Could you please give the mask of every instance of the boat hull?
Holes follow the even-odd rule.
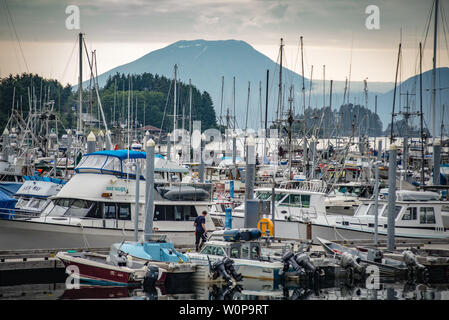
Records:
[[[121,229],[80,226],[76,225],[54,224],[24,220],[0,220],[0,250],[39,249],[70,248],[109,248],[111,244],[126,240],[130,241],[134,240],[134,231]],[[193,231],[172,230],[174,231],[160,231],[159,233],[168,235],[169,240],[177,246],[193,246],[195,241]],[[140,238],[143,232],[139,232]]]
[[[141,281],[136,281],[132,279],[132,273],[123,271],[117,271],[106,268],[80,263],[73,262],[61,259],[67,269],[68,266],[76,266],[79,270],[79,274],[80,280],[94,284],[101,285],[121,285],[136,286],[140,285]]]
[[[374,234],[371,228],[363,228],[366,230],[358,230],[354,228],[336,227],[314,223],[312,223],[311,236],[315,245],[320,243],[315,239],[318,237],[330,240],[374,240]],[[291,221],[275,220],[275,236],[278,238],[302,240],[307,239],[307,223],[299,221]],[[396,229],[396,238],[435,239],[440,239],[449,238],[449,234],[446,232],[429,232],[418,234],[406,230],[406,233],[397,228]],[[244,228],[244,218],[233,216],[232,225],[233,228]],[[379,228],[378,239],[387,239],[387,234],[385,228]]]

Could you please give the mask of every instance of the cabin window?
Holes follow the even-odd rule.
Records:
[[[239,258],[239,249],[236,247],[232,247],[230,251],[230,257],[233,258]]]
[[[367,215],[368,207],[369,209],[369,204],[361,204],[359,207],[358,212],[357,210],[357,215],[363,216],[361,215]]]
[[[405,211],[403,215],[402,220],[416,220],[417,218],[417,208],[415,207],[408,207]]]
[[[435,224],[435,215],[434,208],[432,207],[420,207],[420,223],[423,224]]]
[[[26,207],[27,203],[31,200],[27,198],[22,198],[20,199],[19,199],[16,205],[16,208],[22,208]]]
[[[92,209],[89,212],[86,216],[86,217],[93,218],[101,219],[103,216],[102,214],[101,203],[96,203]]]
[[[225,254],[224,250],[220,247],[214,247],[213,250],[214,248],[212,255],[223,256],[225,256]]]
[[[394,219],[396,219],[398,215],[401,210],[402,207],[400,206],[395,206]],[[385,205],[385,208],[382,214],[383,217],[388,217],[388,205]]]
[[[93,205],[94,204],[90,201],[79,199],[74,199],[70,204],[69,208],[65,214],[64,213],[65,216],[82,217],[86,217],[90,210]]]
[[[271,198],[271,193],[263,192],[258,192],[257,197],[255,198],[262,200],[269,200],[267,199]]]
[[[104,219],[116,219],[116,204],[104,203],[103,210],[103,215]]]
[[[241,252],[241,258],[244,259],[248,259],[249,255],[249,250],[248,246],[244,245],[243,247],[242,245]]]
[[[43,199],[39,199],[35,198],[37,199],[33,199],[28,203],[28,207],[33,209],[42,210],[46,202],[47,201]]]
[[[260,253],[260,248],[257,246],[253,246],[251,249],[251,259],[259,259]]]
[[[286,206],[301,207],[309,208],[310,204],[310,195],[300,195],[290,194],[282,201],[280,205]]]
[[[96,168],[100,169],[102,167],[106,160],[107,156],[101,155],[97,155],[93,156],[88,156],[86,160],[81,162],[80,163],[77,168]]]
[[[175,206],[169,205],[166,206],[162,205],[156,205],[155,208],[154,220],[157,221],[194,221],[197,216],[197,212],[194,206],[183,206],[179,205]]]
[[[121,170],[121,162],[119,158],[113,157],[109,157],[103,167],[103,170],[113,171],[120,172]]]
[[[208,245],[204,247],[201,252],[203,254],[212,254],[212,246]]]
[[[130,204],[118,204],[118,219],[121,220],[131,220]]]

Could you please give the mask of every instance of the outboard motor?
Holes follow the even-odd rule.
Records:
[[[345,269],[351,269],[358,273],[362,274],[366,271],[365,270],[359,263],[360,263],[360,258],[356,258],[352,255],[349,253],[345,252],[341,254],[340,265]]]
[[[128,261],[127,256],[124,252],[118,250],[116,254],[111,254],[109,255],[110,261],[113,265],[121,267],[123,266],[127,266]]]
[[[224,266],[225,266],[225,270],[238,282],[238,281],[242,281],[243,277],[241,273],[237,273],[234,266],[234,261],[227,257],[226,256],[223,260]]]
[[[416,255],[412,252],[408,250],[406,250],[402,253],[404,261],[407,266],[409,270],[409,279],[412,279],[417,278],[417,279],[427,283],[429,281],[429,277],[430,277],[428,269],[423,265],[418,262]]]
[[[231,277],[230,276],[226,270],[224,260],[223,262],[224,258],[223,260],[214,262],[211,266],[210,264],[210,270],[213,274],[213,280],[217,279],[218,277],[222,277],[226,282],[228,285],[232,285]]]
[[[211,265],[209,261],[210,266],[210,270],[213,274],[213,278],[214,280],[221,276],[226,282],[229,285],[233,284],[232,283],[231,276],[237,281],[241,281],[243,277],[242,276],[242,275],[235,270],[234,265],[234,261],[228,257],[224,257],[221,261],[217,261]]]
[[[310,260],[310,256],[306,253],[299,254],[301,253],[294,255],[291,251],[287,251],[282,258],[282,260],[284,263],[284,272],[285,272],[289,269],[290,265],[292,266],[294,270],[299,274],[297,275],[303,275],[306,273],[314,273],[318,271],[317,269]]]
[[[300,276],[304,275],[305,272],[304,271],[300,265],[297,262],[295,258],[295,256],[291,251],[287,251],[282,258],[284,265],[283,271],[286,272],[290,267],[291,266],[298,274]]]
[[[310,272],[312,273],[316,272],[317,268],[314,266],[310,260],[310,257],[305,253],[301,254],[299,254],[295,255],[295,259],[299,266],[301,266],[306,272]]]
[[[159,268],[156,266],[149,265],[147,269],[147,271],[144,277],[143,286],[145,290],[149,292],[155,285],[159,277]]]
[[[375,250],[377,251],[374,254],[374,262],[381,263],[383,258],[383,252],[379,250]]]

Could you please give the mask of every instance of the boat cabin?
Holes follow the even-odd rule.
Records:
[[[75,173],[93,173],[114,175],[121,178],[134,179],[136,178],[136,168],[135,164],[138,163],[140,167],[141,174],[140,179],[145,180],[146,152],[131,150],[104,150],[86,154],[85,154],[78,165],[75,169]],[[188,173],[188,169],[184,167],[179,166],[172,161],[165,159],[161,154],[156,154],[154,162],[155,164],[155,182],[162,181],[182,181],[183,174]]]
[[[439,194],[432,192],[423,192],[402,190],[397,192],[397,199],[395,207],[395,226],[401,228],[411,228],[430,229],[438,231],[444,231],[449,230],[449,202],[439,201]],[[373,220],[375,216],[375,200],[364,201],[355,212],[354,219],[364,220],[368,219]],[[387,199],[380,199],[378,203],[378,208],[379,226],[386,228],[387,226],[386,222],[388,217],[388,204]],[[367,227],[374,227],[374,223],[369,223]]]
[[[259,242],[238,242],[216,241],[208,241],[199,253],[207,255],[228,257],[232,259],[238,259],[259,260],[261,255],[261,248]]]

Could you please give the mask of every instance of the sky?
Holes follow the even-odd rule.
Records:
[[[323,79],[322,65],[326,65],[325,78],[345,81],[351,70],[351,79],[355,81],[394,82],[398,47],[401,40],[403,49],[400,79],[405,79],[417,73],[418,42],[424,41],[427,22],[434,0],[218,0],[98,0],[94,1],[40,0],[0,0],[0,77],[6,76],[10,73],[32,72],[67,83],[76,84],[78,75],[76,39],[79,32],[84,32],[88,50],[96,50],[99,74],[180,40],[192,40],[196,39],[219,40],[233,39],[245,41],[274,61],[278,59],[280,38],[284,39],[285,56],[284,65],[294,71],[300,73],[299,37],[303,36],[304,44],[305,76],[309,78],[311,65],[314,65],[314,79]],[[440,28],[437,59],[437,66],[449,66],[449,59],[446,37],[447,23],[440,17]],[[70,15],[65,12],[69,5],[77,5],[80,13],[80,29],[69,30],[65,24]],[[424,51],[424,71],[431,68],[432,58],[433,24],[432,20]],[[366,20],[373,17],[372,12],[366,12],[367,7],[375,5],[379,10],[379,29],[367,29]],[[440,0],[440,7],[449,11],[449,0]]]

